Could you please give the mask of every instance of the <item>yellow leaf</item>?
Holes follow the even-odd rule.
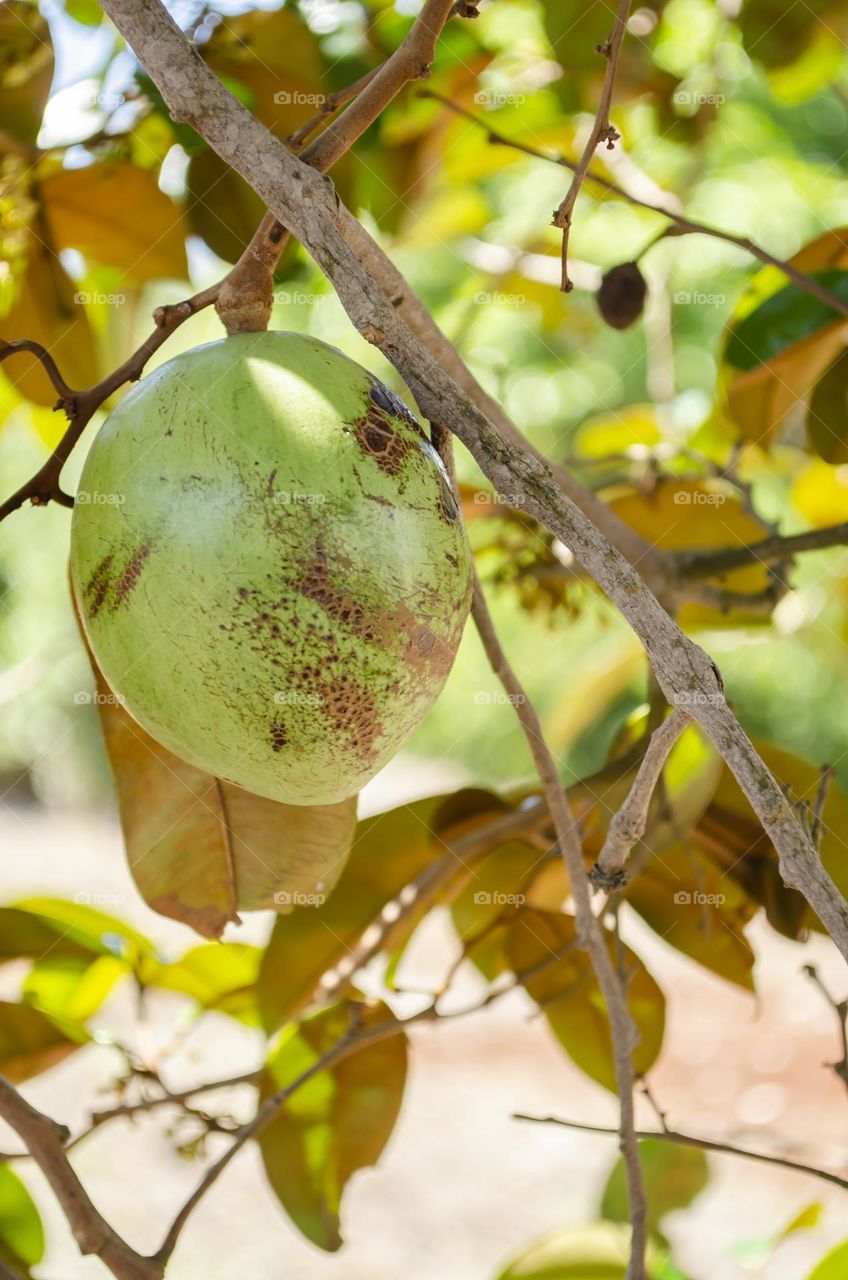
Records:
[[[610,501],[612,510],[653,545],[665,550],[679,550],[687,548],[715,548],[744,546],[759,541],[764,535],[764,529],[726,491],[705,481],[686,481],[671,477],[663,477],[649,494],[633,490]],[[757,593],[767,588],[769,581],[767,568],[760,563],[725,574],[721,579],[707,579],[715,585],[731,591]],[[726,625],[727,616],[704,606],[687,604],[681,612],[680,621],[683,626]],[[734,621],[740,620],[740,613],[732,615]]]
[[[73,248],[92,261],[118,268],[126,282],[136,284],[160,277],[186,277],[185,239],[186,228],[181,210],[158,188],[155,173],[126,163],[100,162],[84,168],[59,170],[40,182],[44,216],[51,241],[58,249]]]
[[[30,240],[26,269],[17,284],[17,293],[10,309],[0,321],[0,340],[32,339],[43,345],[52,356],[67,385],[76,390],[87,388],[97,380],[96,352],[84,305],[76,299],[75,287],[55,255],[33,235]],[[8,359],[4,365],[4,372],[13,389],[23,397],[38,404],[53,407],[59,399],[43,368],[33,355],[23,354]]]
[[[727,408],[730,415],[741,428],[746,437],[756,442],[767,444],[786,415],[807,396],[820,375],[844,348],[848,332],[845,320],[839,320],[817,331],[772,359],[735,378],[727,389]]]
[[[792,499],[795,506],[813,527],[818,528],[848,520],[848,465],[833,466],[817,458],[811,460],[798,474],[792,488]]]
[[[285,913],[300,905],[314,912],[335,884],[349,853],[356,823],[356,796],[335,805],[302,807],[282,804],[248,792],[182,761],[147,734],[131,717],[110,690],[89,653],[95,671],[98,709],[108,757],[115,777],[120,815],[130,868],[140,893],[152,909],[189,925],[204,936],[218,938],[228,922],[238,920],[237,910],[269,909]]]
[[[102,680],[98,683],[100,719],[115,780],[129,863],[137,886],[151,908],[188,924],[205,936],[218,937],[229,920],[238,920],[237,909],[287,911],[302,901],[312,907],[330,891],[339,875],[351,843],[356,817],[356,797],[336,805],[303,807],[284,805],[249,793],[183,762],[145,733],[115,700]]]

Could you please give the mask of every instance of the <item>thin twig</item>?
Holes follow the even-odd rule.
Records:
[[[582,185],[598,147],[604,141],[611,151],[620,135],[612,126],[609,119],[618,62],[624,37],[631,0],[619,0],[613,30],[605,44],[597,47],[597,51],[607,59],[607,65],[600,101],[594,122],[568,191],[553,217],[553,225],[562,229],[562,291],[571,292],[573,284],[568,275],[568,242],[574,207]]]
[[[629,794],[610,822],[605,841],[596,863],[589,874],[590,882],[598,888],[619,889],[626,883],[625,867],[631,851],[644,834],[654,793],[671,750],[690,722],[691,717],[684,707],[678,705],[652,733]]]
[[[666,1128],[655,1131],[637,1131],[636,1136],[639,1141],[656,1140],[692,1147],[715,1153],[732,1155],[806,1174],[848,1190],[848,1179],[832,1172],[782,1157],[754,1151],[731,1144],[701,1138]],[[618,1131],[610,1127],[593,1125],[552,1116],[537,1116],[521,1113],[514,1113],[513,1119],[535,1123],[552,1124],[578,1131],[613,1136]]]
[[[838,1023],[842,1057],[838,1062],[830,1064],[836,1074],[848,1089],[848,998],[839,1001],[834,998],[821,978],[815,966],[811,964],[804,966],[804,971],[820,990],[828,1004],[834,1012]]]
[[[776,533],[749,545],[710,549],[706,548],[674,553],[678,569],[682,575],[689,577],[713,577],[749,565],[787,559],[798,553],[829,548],[848,544],[848,521],[791,535],[781,535]]]
[[[663,216],[674,224],[673,231],[662,233],[666,235],[702,234],[736,246],[764,263],[778,269],[804,291],[817,298],[839,314],[848,316],[848,303],[788,262],[773,255],[752,239],[732,233],[690,218],[664,205],[645,200],[632,194],[623,187],[589,169],[584,176],[584,180],[594,183],[609,194],[618,196],[632,205]],[[559,165],[576,174],[578,163],[561,153],[545,151],[511,138],[492,128],[485,119],[433,90],[421,89],[419,95],[437,100],[452,112],[476,124],[485,131],[491,143],[504,146],[533,158]]]
[[[217,292],[217,286],[213,286],[180,303],[159,308],[154,312],[155,330],[136,351],[114,371],[88,389],[76,391],[67,386],[50,355],[38,344],[26,339],[4,344],[0,352],[0,361],[20,353],[35,354],[40,360],[60,397],[56,408],[65,411],[69,424],[53,452],[37,473],[0,506],[0,522],[28,501],[42,506],[52,501],[68,507],[73,506],[73,499],[62,491],[60,484],[61,472],[74,446],[94,414],[123,383],[139,380],[148,360],[184,321],[213,302]]]
[[[501,647],[477,572],[472,568],[472,616],[491,667],[502,685],[520,723],[537,769],[569,880],[575,907],[577,942],[587,949],[608,1012],[617,1086],[620,1103],[620,1142],[627,1174],[630,1219],[632,1227],[631,1254],[627,1280],[644,1280],[644,1258],[647,1241],[647,1203],[634,1129],[634,1071],[631,1053],[639,1037],[627,1006],[626,987],[619,979],[601,926],[592,911],[590,891],[577,824],[553,756],[545,740],[539,715]],[[440,424],[433,424],[433,441],[454,481],[452,437]]]

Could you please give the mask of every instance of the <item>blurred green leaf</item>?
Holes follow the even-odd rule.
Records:
[[[806,424],[807,437],[811,450],[828,463],[840,464],[848,460],[848,370],[848,351],[841,353],[819,379],[813,389],[807,411]]]
[[[39,1213],[27,1189],[8,1164],[0,1165],[0,1268],[3,1262],[14,1268],[16,1275],[24,1270],[27,1277],[31,1276],[30,1268],[42,1260],[45,1245],[44,1232]]]
[[[97,1011],[108,996],[116,982],[128,973],[128,966],[113,956],[104,956],[95,960],[63,959],[50,956],[35,963],[23,983],[22,994],[24,1000],[35,1005],[44,1012],[60,1019],[83,1023]]]
[[[840,312],[795,284],[790,284],[766,300],[761,306],[738,322],[730,331],[725,351],[726,360],[737,369],[747,371],[782,354],[790,347],[814,334],[840,319]],[[813,278],[842,301],[848,304],[848,272],[839,270],[810,273]]]
[[[808,1280],[844,1280],[848,1272],[848,1241],[845,1241],[829,1252],[817,1265],[809,1275]]]
[[[339,1214],[344,1187],[355,1172],[376,1163],[391,1134],[401,1106],[407,1070],[407,1041],[401,1033],[357,1050],[332,1068],[319,1070],[293,1093],[274,1121],[261,1131],[258,1141],[269,1182],[289,1216],[307,1238],[330,1252],[340,1247]],[[392,1017],[386,1006],[353,1006],[347,1002],[329,1008],[284,1032],[267,1063],[260,1092],[263,1098],[298,1079],[353,1030],[351,1018],[356,1017],[356,1029],[364,1030]]]
[[[64,0],[66,13],[76,21],[86,26],[98,26],[103,22],[104,12],[96,0]]]
[[[58,954],[63,955],[63,943],[74,943],[97,954],[111,954],[123,960],[131,966],[136,966],[143,956],[153,952],[153,944],[148,938],[123,921],[90,905],[85,901],[72,901],[64,899],[42,897],[23,900],[17,904],[17,909],[33,915],[60,935]],[[52,948],[49,955],[57,954],[56,948]],[[82,894],[80,898],[90,898],[90,894]]]
[[[630,1227],[615,1222],[599,1221],[587,1226],[555,1233],[534,1245],[516,1259],[498,1276],[498,1280],[626,1280],[630,1255]],[[675,1267],[670,1270],[667,1257],[654,1247],[649,1245],[646,1258],[649,1280],[685,1280]]]
[[[206,148],[195,153],[191,158],[187,172],[188,212],[193,229],[219,257],[228,262],[235,262],[259,225],[265,211],[264,203],[244,180],[226,165],[213,150]]]
[[[507,952],[513,972],[528,974],[521,984],[542,1010],[557,1040],[580,1068],[611,1091],[615,1091],[615,1072],[607,1011],[586,951],[577,946],[574,919],[554,912],[523,909],[508,931]],[[630,949],[621,945],[621,961],[628,976],[627,1004],[641,1037],[632,1057],[637,1073],[646,1073],[656,1060],[662,1044],[665,1021],[665,1001],[662,992],[641,961]],[[614,964],[619,956],[613,938],[606,941]]]
[[[648,1229],[662,1241],[661,1223],[668,1213],[688,1207],[709,1182],[709,1167],[705,1153],[697,1148],[681,1146],[659,1140],[646,1139],[639,1143],[639,1153],[648,1207]],[[629,1223],[629,1206],[626,1171],[623,1160],[619,1158],[612,1170],[602,1195],[600,1214],[611,1221]]]
[[[212,943],[192,948],[176,961],[169,964],[150,962],[142,969],[141,980],[147,984],[182,993],[198,1003],[203,1009],[216,1010],[250,1023],[257,1021],[256,998],[256,984],[262,952],[260,948],[238,943]]]

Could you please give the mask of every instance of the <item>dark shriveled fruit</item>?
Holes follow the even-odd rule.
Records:
[[[354,794],[391,757],[430,707],[450,671],[471,600],[469,550],[442,462],[408,409],[366,370],[317,339],[291,333],[238,334],[181,355],[145,378],[108,417],[86,460],[72,522],[72,578],[88,640],[106,679],[133,717],[160,743],[187,761],[258,794],[291,804],[328,804]]]
[[[647,290],[646,282],[636,262],[626,262],[618,265],[604,274],[597,295],[597,303],[600,313],[607,324],[616,329],[625,329],[637,320],[643,311]]]

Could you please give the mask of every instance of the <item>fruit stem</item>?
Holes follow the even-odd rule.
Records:
[[[273,302],[274,271],[279,255],[279,245],[269,236],[254,239],[222,283],[215,304],[216,311],[228,334],[266,331],[268,326]]]

